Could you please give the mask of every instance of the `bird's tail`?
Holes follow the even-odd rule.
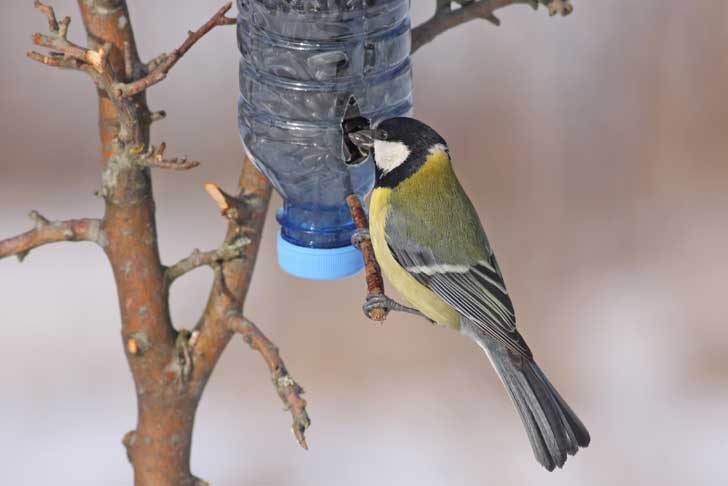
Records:
[[[484,350],[498,374],[522,419],[537,460],[550,471],[557,467],[562,468],[568,455],[574,455],[580,447],[587,447],[590,441],[590,435],[580,420],[548,380],[536,363],[531,359],[517,354],[470,323],[463,323],[463,333],[473,338]]]

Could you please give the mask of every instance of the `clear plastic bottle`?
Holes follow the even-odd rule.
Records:
[[[412,107],[409,0],[238,0],[238,42],[241,53],[240,74],[239,127],[246,151],[284,199],[284,204],[278,214],[281,230],[278,240],[279,262],[286,271],[300,277],[322,279],[339,278],[358,272],[363,265],[361,256],[349,243],[354,227],[345,202],[350,180],[355,192],[362,198],[372,189],[374,173],[371,161],[350,168],[343,163],[341,122],[350,96],[355,97],[364,116],[374,121],[409,113]]]

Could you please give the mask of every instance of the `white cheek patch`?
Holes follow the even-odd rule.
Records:
[[[405,162],[411,153],[408,147],[404,143],[400,142],[385,141],[375,140],[374,145],[374,156],[376,165],[386,174],[398,167]]]

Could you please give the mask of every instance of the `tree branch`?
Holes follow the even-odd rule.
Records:
[[[244,249],[251,241],[247,238],[241,235],[231,242],[227,242],[217,249],[204,252],[196,249],[187,257],[167,268],[166,272],[167,278],[170,284],[176,279],[189,272],[197,268],[204,266],[211,266],[236,259],[242,258]]]
[[[51,35],[45,35],[38,33],[33,34],[32,40],[35,45],[48,48],[53,50],[50,56],[43,56],[36,52],[28,52],[28,57],[42,62],[46,64],[61,63],[61,62],[68,63],[68,67],[75,66],[79,68],[84,64],[91,64],[91,62],[98,62],[101,57],[96,53],[72,43],[68,39],[68,28],[71,23],[71,17],[65,17],[59,23],[56,18],[56,14],[52,7],[45,5],[39,1],[35,0],[33,4],[38,11],[45,15],[48,20],[48,30]]]
[[[496,25],[500,25],[500,21],[494,14],[495,10],[514,4],[527,4],[536,9],[540,2],[548,7],[550,15],[560,14],[566,16],[572,12],[573,8],[569,0],[459,0],[451,2],[446,0],[437,0],[435,14],[431,18],[412,30],[412,53],[431,41],[441,33],[474,19],[485,19]],[[452,3],[458,4],[460,8],[453,8]]]
[[[179,170],[188,170],[196,167],[200,165],[201,162],[189,160],[185,157],[180,158],[166,159],[163,157],[166,149],[166,143],[163,142],[158,148],[152,146],[144,158],[141,158],[138,162],[141,166],[145,167],[166,169]]]
[[[15,255],[22,261],[32,249],[50,243],[66,241],[89,241],[104,247],[105,238],[101,229],[101,221],[97,219],[82,219],[62,221],[49,221],[35,210],[30,212],[29,217],[34,221],[35,225],[33,229],[15,237],[0,241],[0,259],[10,256]]]
[[[257,229],[246,224],[253,214],[268,203],[260,194],[254,193],[244,193],[237,197],[232,196],[228,194],[215,184],[209,182],[205,184],[205,189],[208,194],[219,207],[222,215],[229,220],[239,233],[256,233]]]
[[[275,364],[268,341],[255,326],[250,326],[242,319],[243,307],[253,273],[272,190],[271,184],[254,166],[247,156],[239,184],[241,191],[237,197],[230,196],[213,183],[206,184],[206,188],[221,208],[223,215],[230,221],[225,241],[234,239],[244,231],[250,242],[244,249],[243,258],[223,262],[215,273],[217,277],[201,320],[196,328],[200,333],[192,356],[206,356],[203,361],[197,362],[193,370],[193,383],[201,381],[196,377],[207,377],[235,331],[250,336],[252,346],[268,354],[264,357],[273,373],[279,373],[274,384],[282,400],[289,405],[294,417],[294,431],[300,444],[306,446],[304,432],[310,422],[305,409],[305,403],[300,397],[301,390],[293,381],[289,381],[280,374],[285,367],[271,367],[270,362]]]
[[[293,418],[292,430],[301,447],[307,450],[308,446],[305,437],[305,432],[311,422],[306,410],[306,402],[301,396],[304,391],[289,374],[285,365],[279,354],[278,349],[258,328],[254,323],[237,313],[233,313],[226,319],[230,330],[241,335],[246,343],[253,349],[259,352],[271,372],[271,378],[278,395],[286,408],[290,411]]]
[[[163,54],[152,61],[149,66],[150,72],[144,77],[127,84],[118,84],[115,88],[116,95],[122,97],[130,97],[164,80],[171,69],[186,53],[194,44],[215,27],[223,25],[231,25],[236,23],[236,19],[226,17],[226,13],[232,8],[232,2],[228,2],[221,8],[201,27],[195,32],[190,31],[187,38],[180,47],[176,49],[170,54]]]
[[[69,16],[58,22],[53,8],[40,2],[39,0],[34,0],[34,7],[47,17],[50,35],[45,35],[38,33],[33,34],[32,41],[35,45],[53,50],[50,54],[46,56],[34,51],[28,51],[27,56],[32,59],[50,66],[83,70],[94,75],[94,71],[99,74],[103,73],[106,63],[106,59],[110,49],[110,45],[105,45],[97,50],[93,50],[82,47],[70,42],[67,38],[68,31],[71,20]]]
[[[26,53],[29,58],[50,66],[81,70],[90,75],[103,94],[101,102],[102,123],[108,123],[115,127],[114,131],[102,127],[101,133],[105,159],[109,158],[112,151],[111,144],[113,136],[118,136],[119,141],[135,146],[145,139],[143,132],[148,131],[148,124],[164,117],[164,112],[150,113],[142,96],[135,104],[133,99],[143,94],[146,88],[163,80],[174,65],[195,43],[216,26],[234,23],[234,19],[227,18],[224,14],[231,8],[231,2],[226,3],[203,27],[190,34],[182,46],[169,55],[164,55],[158,65],[150,72],[139,62],[128,18],[128,11],[124,0],[78,0],[87,27],[109,29],[109,21],[99,21],[103,17],[114,17],[122,22],[111,32],[106,32],[109,41],[99,42],[104,36],[91,37],[89,41],[97,45],[96,49],[79,46],[67,40],[68,28],[71,20],[68,16],[58,23],[53,8],[35,0],[35,7],[48,18],[50,35],[35,33],[31,39],[35,45],[52,50],[46,55],[33,51]],[[195,167],[200,163],[183,159],[166,159],[149,157],[137,161],[140,166],[185,170]],[[135,154],[141,156],[146,146],[146,141],[141,150]],[[110,110],[114,110],[114,116],[106,118]],[[144,74],[138,79],[131,79],[138,74]]]

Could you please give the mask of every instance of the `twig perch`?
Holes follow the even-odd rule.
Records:
[[[371,241],[366,239],[359,242],[359,249],[364,259],[365,265],[365,275],[368,292],[371,295],[384,295],[384,284],[380,268],[375,256]],[[353,221],[358,229],[368,229],[369,227],[366,214],[363,209],[359,198],[354,194],[350,194],[346,199]],[[372,309],[369,313],[369,318],[375,321],[385,321],[387,314],[386,309],[379,307]]]

